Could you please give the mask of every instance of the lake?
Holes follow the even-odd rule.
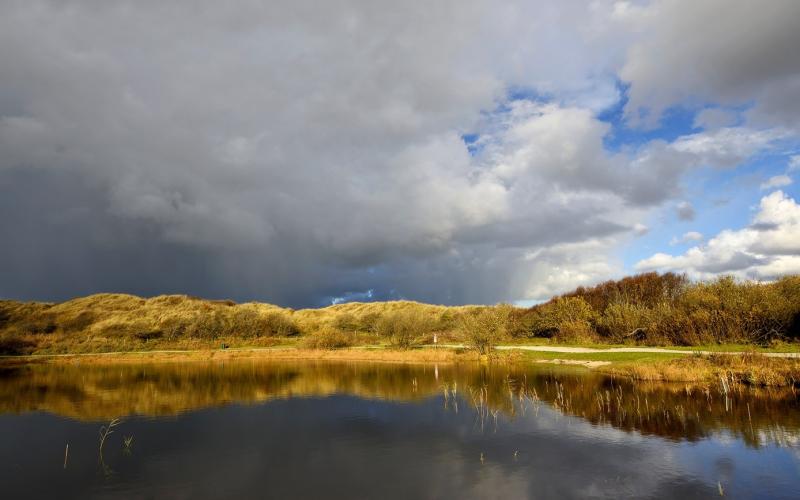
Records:
[[[0,368],[0,480],[4,498],[555,498],[747,498],[798,498],[800,494],[800,405],[793,390],[689,388],[683,385],[637,384],[576,368],[482,364],[432,365],[244,360],[236,361],[135,364],[42,364]],[[101,433],[113,423],[101,446]]]

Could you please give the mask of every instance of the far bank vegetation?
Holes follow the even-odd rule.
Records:
[[[0,300],[0,354],[68,353],[289,344],[328,349],[358,345],[386,345],[401,349],[432,343],[435,335],[440,344],[466,344],[485,354],[500,342],[544,341],[574,344],[625,344],[690,346],[730,343],[765,345],[778,341],[793,342],[800,338],[800,276],[790,276],[771,283],[738,281],[727,277],[708,282],[692,282],[682,275],[647,273],[576,290],[528,309],[508,305],[451,307],[404,301],[341,304],[317,309],[294,310],[267,304],[208,300],[180,295],[145,298],[121,294],[99,294],[56,304]]]

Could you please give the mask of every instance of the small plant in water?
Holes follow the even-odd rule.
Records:
[[[102,453],[103,447],[106,440],[108,436],[114,432],[112,429],[122,423],[120,419],[112,419],[108,425],[101,426],[99,432],[100,436],[100,440],[99,449],[101,455]]]
[[[108,425],[101,426],[99,433],[100,437],[99,448],[99,460],[102,467],[105,473],[109,474],[113,472],[105,463],[103,456],[103,451],[104,445],[108,436],[114,432],[113,428],[121,424],[121,420],[115,418],[110,421]]]
[[[128,456],[131,452],[131,447],[133,439],[133,436],[124,436],[123,439],[123,450]]]

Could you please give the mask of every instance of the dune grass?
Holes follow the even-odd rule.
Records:
[[[459,317],[465,314],[475,314],[488,308],[480,306],[446,307],[406,301],[343,304],[317,309],[294,310],[263,303],[237,304],[231,301],[206,300],[182,295],[172,295],[143,298],[122,294],[99,294],[55,304],[30,302],[0,301],[0,354],[12,355],[73,353],[145,350],[217,348],[224,345],[262,347],[295,343],[301,336],[309,347],[337,348],[353,345],[390,344],[404,348],[430,341],[435,333],[441,339],[454,339],[457,335]]]
[[[800,352],[800,276],[789,276],[772,283],[738,282],[730,278],[695,284],[678,275],[649,273],[576,291],[528,309],[508,305],[451,307],[407,301],[338,304],[323,308],[294,310],[264,303],[237,303],[226,300],[208,300],[182,295],[168,295],[146,298],[123,294],[97,294],[56,304],[0,300],[0,355],[79,353],[179,349],[216,349],[228,347],[263,347],[293,345],[309,348],[338,349],[354,346],[390,346],[401,350],[432,343],[434,337],[442,344],[466,344],[488,354],[496,344],[541,345],[557,344],[605,349],[621,345],[676,346],[687,351],[702,350]]]

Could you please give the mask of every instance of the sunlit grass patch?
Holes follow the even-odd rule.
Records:
[[[726,384],[738,383],[755,386],[777,387],[784,386],[795,386],[800,384],[800,360],[793,358],[779,358],[769,357],[756,353],[746,353],[738,355],[692,355],[670,360],[658,360],[654,362],[642,362],[642,360],[617,364],[604,368],[606,372],[627,376],[637,380],[709,383],[718,383],[721,379]]]

